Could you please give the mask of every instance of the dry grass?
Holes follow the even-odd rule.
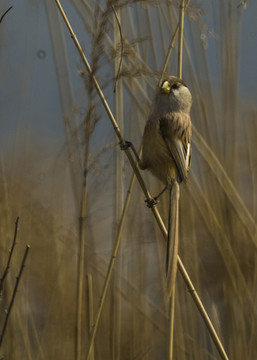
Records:
[[[42,149],[32,142],[31,146],[20,143],[15,152],[6,154],[1,161],[0,181],[1,217],[1,270],[7,262],[16,217],[20,215],[20,227],[12,265],[8,274],[0,304],[2,313],[9,302],[25,244],[30,243],[31,249],[10,318],[1,353],[4,358],[18,360],[21,354],[27,359],[75,359],[76,335],[77,272],[80,238],[83,233],[84,253],[81,322],[82,336],[81,347],[82,359],[86,356],[92,319],[88,311],[93,308],[95,317],[116,234],[117,210],[124,203],[115,185],[117,180],[113,148],[114,134],[88,77],[82,73],[87,99],[84,121],[76,127],[70,118],[65,119],[67,139],[63,150],[53,149],[45,161],[41,155]],[[183,65],[183,78],[191,89],[194,101],[192,116],[194,127],[192,173],[187,184],[181,188],[180,221],[180,255],[197,289],[230,358],[234,360],[256,359],[256,256],[257,176],[255,142],[257,110],[255,106],[239,100],[239,65],[237,61],[240,41],[240,11],[233,2],[220,2],[214,12],[202,17],[202,9],[192,0],[186,13]],[[144,202],[144,196],[135,182],[114,270],[115,279],[107,293],[95,340],[94,359],[150,360],[168,358],[168,310],[164,295],[164,244],[162,236]],[[123,99],[124,137],[139,147],[144,125],[172,36],[176,30],[178,9],[169,3],[143,2],[102,3],[83,3],[74,1],[89,31],[96,30],[93,38],[84,40],[86,54],[92,53],[93,69],[111,107],[116,103],[113,89],[115,76],[113,55],[120,55],[119,35],[114,45],[113,32],[114,16],[110,6],[114,5],[119,12],[124,42],[124,57],[116,91]],[[174,359],[186,360],[190,359],[205,360],[218,358],[217,352],[180,275],[177,279],[174,338]],[[205,46],[207,40],[215,48],[219,61],[218,81],[214,83],[211,71],[211,63]],[[125,195],[131,178],[131,170],[127,161],[122,157],[121,175],[123,184],[119,191]],[[204,21],[219,16],[215,30],[217,40],[210,37]],[[167,72],[174,73],[177,68],[177,45],[176,43]],[[161,185],[147,175],[143,175],[153,194],[157,193]],[[166,222],[168,202],[164,194],[158,207]],[[88,293],[86,275],[92,276],[92,292]],[[95,28],[94,15],[99,17],[100,28]],[[84,219],[82,233],[79,224],[80,216]],[[81,205],[82,192],[85,200],[83,213]]]

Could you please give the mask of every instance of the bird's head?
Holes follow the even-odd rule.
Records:
[[[171,76],[162,81],[160,88],[160,97],[161,103],[165,103],[171,107],[173,111],[184,111],[189,112],[192,104],[192,98],[191,94],[189,90],[183,81],[177,77]]]

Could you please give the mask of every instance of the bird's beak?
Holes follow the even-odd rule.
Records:
[[[162,86],[161,89],[162,93],[169,94],[170,92],[170,85],[168,81],[165,81]]]

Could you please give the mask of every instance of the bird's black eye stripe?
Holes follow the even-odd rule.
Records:
[[[179,84],[177,83],[173,83],[175,84],[172,84],[171,88],[175,90],[179,88]]]

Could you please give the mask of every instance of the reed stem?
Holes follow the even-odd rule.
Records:
[[[132,176],[131,180],[127,194],[126,200],[124,205],[117,233],[115,244],[109,264],[108,269],[105,280],[104,285],[100,299],[100,300],[97,313],[95,322],[92,328],[92,332],[91,332],[89,345],[86,360],[90,360],[90,355],[92,346],[94,341],[98,326],[102,311],[106,296],[112,274],[116,260],[119,248],[120,247],[121,237],[125,220],[126,219],[127,209],[129,205],[131,194],[131,190],[133,187],[135,179],[135,176]]]
[[[183,51],[183,40],[184,22],[185,4],[185,0],[181,0],[180,12],[179,29],[179,40],[178,59],[178,76],[181,80],[182,78],[182,69]]]

